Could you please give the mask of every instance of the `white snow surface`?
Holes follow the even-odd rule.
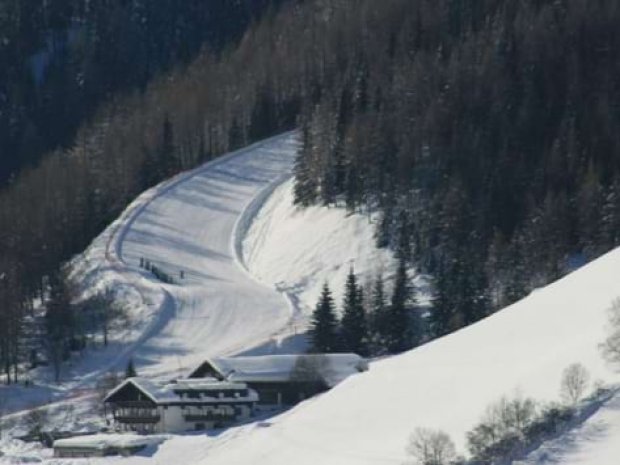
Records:
[[[129,357],[133,357],[141,376],[177,376],[192,369],[208,357],[235,354],[265,343],[287,327],[293,313],[290,303],[280,292],[257,281],[245,270],[240,261],[241,240],[258,209],[274,188],[290,177],[297,146],[296,134],[288,132],[215,160],[189,172],[181,174],[141,195],[111,227],[107,229],[75,263],[73,273],[87,289],[113,288],[130,307],[133,325],[119,340],[113,341],[113,349],[101,352],[94,364],[92,356],[86,357],[81,365],[98,368],[87,377],[94,378],[109,368],[122,368]],[[139,266],[142,258],[174,278],[176,284],[164,284]]]
[[[278,187],[257,215],[243,242],[243,257],[249,271],[261,281],[277,287],[291,298],[300,312],[298,319],[302,328],[317,302],[324,283],[328,281],[337,306],[341,305],[349,268],[353,266],[360,282],[364,284],[373,279],[380,273],[389,281],[396,268],[396,261],[392,252],[386,249],[378,249],[375,245],[374,231],[375,227],[373,218],[363,214],[348,214],[344,208],[313,206],[301,210],[293,204],[293,193],[294,183],[292,179]]]
[[[559,281],[534,293],[525,299],[476,324],[405,354],[374,363],[368,372],[351,377],[326,394],[302,404],[267,424],[250,425],[230,431],[217,439],[205,439],[204,457],[196,464],[225,465],[258,463],[272,465],[310,465],[318,463],[340,465],[402,464],[406,457],[404,452],[409,434],[417,427],[441,428],[451,435],[461,452],[465,452],[465,435],[477,422],[488,405],[504,395],[523,394],[541,401],[559,400],[559,389],[562,372],[568,365],[577,362],[585,365],[595,380],[611,383],[618,382],[618,375],[602,359],[598,346],[606,337],[607,309],[620,292],[617,277],[620,273],[620,250],[615,250]],[[607,433],[613,435],[616,427],[609,423]]]
[[[542,465],[546,464],[579,465],[618,465],[620,461],[620,395],[616,395],[598,411],[578,427],[554,440],[548,442],[534,452],[525,460],[514,465]]]
[[[120,219],[94,243],[76,269],[92,287],[116,284],[132,304],[133,325],[102,356],[94,368],[80,368],[91,379],[133,354],[141,376],[170,376],[189,371],[207,358],[252,351],[255,346],[295,333],[293,321],[302,323],[324,280],[347,274],[348,258],[354,258],[356,270],[362,271],[360,255],[375,253],[360,246],[355,254],[327,248],[338,241],[371,244],[371,229],[349,230],[341,221],[350,219],[337,209],[296,212],[290,203],[291,184],[279,186],[290,174],[296,145],[295,137],[289,133],[230,155],[168,181],[140,196]],[[372,363],[369,371],[352,376],[328,392],[303,403],[282,415],[207,435],[175,436],[148,455],[123,459],[102,459],[96,463],[120,461],[124,464],[179,463],[194,465],[290,465],[350,465],[403,464],[408,435],[417,427],[441,428],[451,435],[460,452],[465,452],[465,433],[473,427],[491,402],[518,392],[542,401],[558,400],[561,373],[571,363],[585,364],[593,379],[612,384],[620,381],[617,373],[603,361],[598,346],[605,338],[609,305],[620,295],[620,248],[517,303],[472,326],[404,354]],[[569,453],[560,453],[558,463],[570,465],[617,463],[620,426],[617,401],[611,401],[578,429]],[[136,265],[143,256],[173,276],[183,269],[187,277],[177,285],[164,285]],[[367,269],[389,265],[375,254]],[[247,273],[238,257],[243,249],[245,262],[260,282]],[[55,464],[84,462],[49,460]],[[287,295],[278,292],[268,285],[275,285]],[[275,341],[268,350],[281,347]]]
[[[329,386],[334,386],[350,376],[368,370],[368,362],[357,354],[339,353],[341,354],[327,354],[283,355],[279,354],[263,356],[216,358],[209,361],[218,371],[230,381],[248,382],[252,381],[273,382],[280,382],[289,380],[294,373],[296,367],[302,357],[309,363],[314,363],[316,367],[320,368],[323,377]]]
[[[95,435],[81,436],[65,439],[56,440],[53,447],[62,447],[69,448],[73,447],[95,449],[104,449],[112,447],[124,448],[148,446],[151,445],[157,445],[167,440],[171,436],[163,435],[152,435],[148,436],[133,434],[97,434]]]

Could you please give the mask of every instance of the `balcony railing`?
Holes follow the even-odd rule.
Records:
[[[215,414],[210,413],[208,414],[185,414],[184,419],[188,422],[208,422],[215,421],[213,422],[233,420],[235,415],[231,415]]]
[[[128,415],[120,414],[114,415],[114,419],[119,422],[126,423],[136,424],[143,423],[147,424],[150,423],[158,423],[161,418],[159,414],[155,415],[136,415],[126,414]]]

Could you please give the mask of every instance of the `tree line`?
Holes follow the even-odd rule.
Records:
[[[355,13],[333,11],[339,25],[323,67],[338,67],[327,86],[320,87],[312,104],[302,106],[300,125],[304,144],[297,161],[295,194],[298,205],[340,205],[352,212],[377,213],[376,244],[404,251],[408,262],[434,277],[435,297],[430,333],[438,337],[474,322],[620,244],[620,136],[615,129],[619,122],[620,12],[617,2],[527,0],[519,2],[495,0],[469,1],[423,1],[356,2]]]
[[[0,363],[8,381],[17,379],[19,368],[28,364],[29,351],[23,342],[28,321],[42,311],[49,314],[54,304],[50,287],[51,277],[63,274],[63,263],[82,250],[142,191],[175,174],[254,140],[271,135],[274,131],[294,128],[294,100],[279,83],[269,82],[267,76],[258,73],[267,61],[269,50],[255,54],[249,40],[227,52],[205,49],[197,59],[188,64],[182,64],[167,73],[152,79],[144,88],[113,96],[97,110],[91,121],[81,127],[68,148],[55,151],[42,158],[37,166],[26,169],[0,192],[0,322]],[[66,359],[68,346],[75,347],[71,336],[57,338],[49,327],[49,338],[62,341],[62,350],[50,347],[48,357]],[[247,80],[238,79],[246,72],[247,54],[253,54],[257,76]],[[71,328],[71,317],[57,320]],[[248,34],[255,35],[259,32],[255,24]],[[268,106],[269,120],[261,113]]]
[[[619,8],[614,0],[526,0],[518,3],[505,0],[309,0],[289,1],[251,23],[239,41],[218,51],[205,49],[196,57],[122,95],[106,92],[106,101],[77,132],[69,146],[43,158],[40,164],[23,172],[0,193],[0,319],[0,359],[16,362],[22,322],[47,290],[47,280],[68,258],[82,250],[138,193],[171,175],[243,144],[297,126],[303,142],[295,167],[297,203],[335,205],[374,214],[377,245],[394,249],[407,267],[414,265],[434,278],[436,295],[428,332],[436,337],[475,321],[618,244],[620,227],[620,167],[618,126],[620,53]],[[97,58],[102,73],[107,73],[106,62]]]
[[[357,283],[359,279],[351,267],[345,284],[344,297],[340,313],[337,308],[328,283],[324,284],[322,292],[312,315],[309,333],[310,337],[310,350],[315,353],[351,352],[363,356],[376,356],[399,353],[417,346],[421,342],[425,332],[420,308],[416,299],[415,290],[410,283],[409,273],[405,261],[400,260],[389,299],[383,277],[379,274],[367,288]]]
[[[80,124],[91,117],[100,104],[116,93],[145,88],[153,77],[181,63],[190,63],[205,46],[218,53],[240,39],[247,27],[270,8],[279,6],[280,0],[242,0],[233,2],[220,0],[156,1],[133,0],[0,0],[0,117],[0,185],[26,167],[35,165],[46,152],[70,145]]]

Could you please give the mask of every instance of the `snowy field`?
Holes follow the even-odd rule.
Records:
[[[330,392],[303,404],[270,422],[233,429],[215,438],[204,438],[202,457],[197,459],[194,450],[188,458],[201,465],[230,465],[255,463],[258,456],[262,464],[281,465],[293,463],[300,465],[321,463],[340,465],[402,464],[406,458],[404,450],[409,434],[418,426],[444,429],[451,435],[462,453],[465,448],[465,433],[475,425],[488,405],[503,396],[519,393],[543,401],[559,401],[561,373],[570,364],[577,362],[586,366],[594,382],[618,383],[618,375],[602,360],[598,346],[606,337],[607,309],[620,292],[617,277],[620,273],[620,250],[616,250],[555,283],[479,323],[408,353],[373,364],[369,372],[350,378]],[[605,465],[613,463],[588,453],[604,451],[607,457],[620,457],[620,443],[615,435],[620,420],[617,410],[617,400],[613,400],[582,426],[587,429],[592,421],[597,435],[575,433],[574,455],[562,455],[562,460],[555,463]],[[168,451],[175,449],[174,439],[165,444]],[[126,463],[147,463],[134,458]],[[593,442],[598,437],[601,443]]]
[[[191,172],[182,174],[140,196],[121,218],[92,245],[76,268],[76,275],[87,277],[86,287],[122,289],[127,301],[136,308],[138,330],[131,343],[126,345],[113,362],[119,369],[132,355],[142,376],[177,376],[188,372],[207,357],[234,354],[261,344],[286,327],[292,315],[292,310],[287,300],[281,293],[254,280],[239,263],[240,239],[263,199],[290,174],[297,143],[294,134],[286,134],[266,141],[218,159]],[[164,284],[139,266],[141,260],[147,260],[174,279],[175,284]]]
[[[57,402],[59,415],[50,414],[50,423],[63,428],[91,429],[102,426],[94,411],[93,383],[109,370],[123,370],[128,359],[133,357],[141,376],[167,378],[186,374],[206,358],[212,356],[298,352],[306,347],[304,335],[308,315],[316,299],[316,289],[327,279],[333,281],[336,295],[340,294],[350,264],[354,263],[357,271],[370,277],[380,271],[390,275],[394,262],[389,252],[376,250],[372,237],[373,226],[364,215],[347,215],[343,209],[316,208],[300,211],[293,207],[290,174],[297,146],[295,134],[285,134],[222,157],[195,170],[178,176],[144,193],[72,263],[72,274],[81,284],[86,295],[112,289],[128,310],[129,322],[111,333],[109,347],[90,351],[63,368],[63,385],[53,385],[44,372],[35,374],[36,388],[12,388],[9,398],[15,424],[20,422],[20,411],[53,401]],[[149,261],[174,278],[175,284],[164,284],[139,266],[141,258]],[[12,450],[16,464],[20,459],[20,444],[1,442],[0,451]],[[77,418],[66,421],[66,404],[76,405]],[[22,446],[27,455],[36,446]],[[299,266],[307,260],[313,267]]]
[[[275,190],[258,213],[243,240],[243,261],[249,272],[260,281],[284,293],[296,311],[295,317],[292,321],[286,345],[293,350],[303,349],[303,342],[293,336],[307,329],[309,318],[317,302],[324,283],[328,281],[337,306],[341,307],[348,270],[353,266],[360,284],[369,284],[380,273],[388,284],[396,271],[396,261],[391,251],[375,247],[373,220],[364,214],[347,214],[344,208],[316,206],[300,209],[293,204],[293,179],[289,179]],[[418,275],[415,279],[417,285],[424,290],[424,280]]]
[[[378,272],[392,273],[393,257],[373,247],[371,222],[363,215],[347,216],[343,210],[318,207],[302,211],[293,208],[290,175],[296,144],[295,135],[287,134],[243,150],[179,176],[143,194],[75,263],[75,272],[89,290],[113,286],[130,306],[133,324],[114,335],[111,348],[86,356],[67,371],[68,385],[77,391],[110,368],[123,368],[128,357],[134,355],[140,375],[169,377],[187,372],[206,357],[245,353],[285,352],[302,348],[301,334],[322,282],[328,278],[338,297],[351,261],[366,280]],[[617,373],[602,360],[598,346],[606,337],[607,309],[620,292],[620,248],[477,324],[402,355],[375,362],[368,372],[353,376],[329,392],[305,402],[283,414],[224,431],[177,436],[134,457],[81,460],[50,459],[50,451],[10,441],[0,442],[0,450],[8,454],[0,463],[109,464],[268,465],[337,465],[404,464],[407,438],[416,427],[441,428],[450,434],[460,452],[465,452],[465,433],[477,423],[487,406],[505,395],[521,394],[542,401],[559,401],[561,372],[571,363],[582,363],[590,372],[592,381],[611,385],[620,381]],[[620,411],[616,397],[573,432],[547,444],[529,458],[527,465],[547,463],[571,465],[615,465],[620,454]],[[177,279],[178,284],[164,285],[138,266],[143,257]]]

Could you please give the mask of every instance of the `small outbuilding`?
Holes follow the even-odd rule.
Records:
[[[165,436],[141,436],[133,434],[97,434],[95,435],[83,436],[65,439],[56,440],[53,445],[54,451],[54,457],[63,458],[77,458],[100,457],[119,455],[124,456],[129,456],[139,452],[149,446],[157,445],[165,441],[169,437]]]

